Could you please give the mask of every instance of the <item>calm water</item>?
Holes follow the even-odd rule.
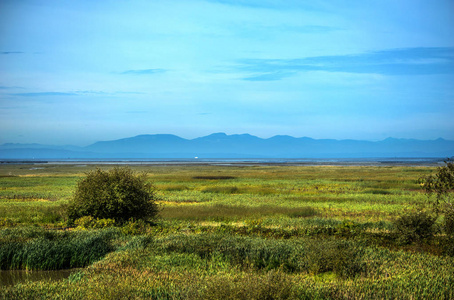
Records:
[[[433,166],[442,165],[445,158],[402,158],[397,157],[393,158],[194,158],[188,159],[166,158],[159,158],[139,159],[135,158],[99,159],[0,159],[0,163],[23,164],[27,163],[40,164],[113,164],[136,165],[190,165],[194,164],[225,165],[246,165],[269,164],[302,165],[317,165],[362,166],[382,166],[399,165],[422,166]]]

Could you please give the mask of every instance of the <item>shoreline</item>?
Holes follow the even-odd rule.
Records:
[[[217,158],[204,158],[182,159],[137,159],[120,158],[116,159],[0,159],[0,166],[3,165],[145,165],[176,166],[181,165],[185,166],[196,165],[229,166],[254,166],[267,165],[276,166],[280,165],[285,166],[427,166],[431,167],[443,165],[447,158],[313,158]]]

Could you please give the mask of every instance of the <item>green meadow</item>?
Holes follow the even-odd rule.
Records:
[[[67,279],[23,281],[0,286],[0,298],[11,299],[393,299],[454,299],[454,270],[453,243],[439,229],[433,238],[402,244],[392,222],[406,213],[429,210],[431,206],[417,179],[437,171],[432,167],[389,166],[299,166],[265,165],[131,165],[134,171],[145,171],[155,188],[160,211],[153,224],[132,220],[120,226],[111,220],[80,219],[73,227],[67,224],[66,207],[75,190],[77,183],[94,165],[2,164],[0,170],[0,270],[25,270],[30,271],[75,269]],[[101,169],[109,169],[114,165],[100,165]]]

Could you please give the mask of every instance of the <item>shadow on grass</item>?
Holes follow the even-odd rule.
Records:
[[[166,218],[190,220],[212,220],[219,221],[240,218],[259,216],[260,217],[280,214],[295,218],[304,217],[311,217],[317,215],[317,211],[310,207],[291,208],[287,207],[265,206],[252,207],[242,206],[232,206],[220,204],[213,205],[199,205],[195,206],[189,205],[183,206],[175,206],[164,207],[160,214],[161,217]]]

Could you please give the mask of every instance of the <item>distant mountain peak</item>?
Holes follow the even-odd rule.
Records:
[[[270,140],[293,140],[297,138],[287,135],[276,135],[274,136],[273,136],[267,139]]]
[[[131,138],[146,138],[161,137],[178,138],[182,138],[176,135],[170,134],[141,134],[143,135],[138,135]]]
[[[242,133],[244,134],[235,134],[228,136],[231,137],[236,138],[240,138],[245,139],[243,138],[258,139],[262,139],[258,137],[247,133]]]
[[[247,133],[229,135],[223,132],[219,132],[193,139],[185,139],[172,134],[143,134],[132,137],[107,141],[100,141],[85,147],[63,146],[48,146],[37,144],[15,144],[11,143],[0,145],[0,158],[139,158],[186,158],[196,157],[219,158],[238,157],[251,158],[258,157],[281,158],[328,158],[393,157],[451,157],[454,153],[454,141],[447,140],[440,138],[432,140],[398,139],[390,137],[381,141],[314,139],[307,137],[298,138],[286,135],[278,135],[265,139]]]
[[[221,137],[225,137],[229,136],[227,134],[222,132],[217,132],[219,133],[214,133],[207,136],[203,136],[206,137],[212,137],[217,138]]]

